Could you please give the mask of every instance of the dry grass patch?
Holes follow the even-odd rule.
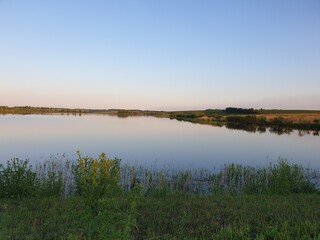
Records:
[[[315,123],[318,121],[320,121],[320,113],[314,113],[310,114],[262,114],[258,116],[265,116],[267,121],[271,121],[274,119],[279,118],[283,118],[285,122],[300,123],[310,124]]]

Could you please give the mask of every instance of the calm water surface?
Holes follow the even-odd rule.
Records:
[[[320,137],[311,134],[300,137],[297,130],[289,134],[277,135],[269,132],[263,133],[252,133],[239,130],[231,130],[224,127],[216,127],[172,120],[149,117],[137,117],[121,118],[105,115],[85,115],[81,116],[51,115],[1,115],[0,120],[0,162],[2,163],[14,157],[18,157],[22,159],[30,159],[31,162],[48,160],[50,157],[59,158],[64,155],[69,159],[76,159],[75,153],[78,149],[85,155],[96,157],[103,151],[111,158],[121,158],[123,163],[152,166],[180,168],[219,168],[226,163],[238,163],[256,166],[262,166],[276,161],[280,158],[286,158],[288,161],[301,164],[306,167],[320,168]]]

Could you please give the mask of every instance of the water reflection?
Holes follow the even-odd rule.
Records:
[[[117,157],[128,163],[134,164],[165,165],[181,168],[218,168],[226,163],[239,163],[247,165],[261,166],[271,161],[277,161],[279,157],[307,166],[320,168],[320,141],[319,132],[311,131],[300,131],[289,129],[270,128],[253,126],[244,129],[237,126],[222,126],[218,127],[196,124],[161,118],[147,117],[137,117],[119,118],[115,116],[104,115],[68,114],[63,115],[0,115],[0,162],[4,162],[10,158],[17,157],[24,159],[28,158],[32,160],[47,159],[54,154],[63,153],[72,158],[78,149],[85,155],[96,156],[105,151],[110,158]],[[264,133],[262,134],[248,134],[253,133]]]
[[[269,127],[254,125],[243,125],[228,123],[227,125],[226,123],[226,128],[236,130],[241,130],[254,133],[258,132],[261,133],[266,133],[267,131],[274,134],[279,135],[285,134],[289,135],[294,132],[294,129],[286,127],[276,126]],[[302,137],[303,136],[312,134],[314,136],[319,136],[319,130],[295,130],[298,132],[298,136]]]

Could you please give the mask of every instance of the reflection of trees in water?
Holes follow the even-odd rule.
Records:
[[[298,135],[301,136],[310,135],[311,134],[315,136],[319,136],[319,131],[315,130],[316,131],[303,130],[299,130]]]
[[[261,133],[265,133],[268,129],[270,133],[271,133],[279,135],[285,134],[289,135],[295,130],[287,127],[275,126],[268,127],[256,125],[246,125],[231,123],[229,123],[225,125],[227,127],[225,128],[236,130],[241,130],[254,133],[258,132]],[[311,134],[315,136],[319,136],[319,131],[317,130],[309,131],[311,130],[298,130],[298,135],[301,136],[309,135]]]
[[[270,127],[269,130],[270,133],[273,133],[279,135],[285,134],[290,135],[293,131],[293,129],[289,128],[287,128],[279,126],[273,126],[275,127]]]
[[[229,129],[239,130],[243,130],[248,132],[252,132],[254,133],[258,131],[257,126],[255,125],[247,124],[249,125],[244,125],[232,123],[228,123],[227,125],[226,123],[226,127]]]
[[[265,133],[267,129],[266,127],[262,126],[258,126],[257,129],[258,132],[261,133]]]

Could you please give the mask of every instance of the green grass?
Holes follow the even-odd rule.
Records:
[[[136,231],[134,232],[138,239],[258,239],[280,239],[280,235],[285,236],[289,239],[301,239],[305,237],[310,240],[313,237],[320,237],[320,227],[318,223],[320,215],[319,205],[320,195],[315,195],[296,195],[280,196],[276,195],[226,196],[215,196],[199,197],[184,195],[172,195],[160,198],[156,197],[142,198],[139,206]]]
[[[126,166],[121,166],[118,159],[107,159],[105,154],[101,154],[99,158],[82,157],[78,152],[79,160],[74,162],[63,162],[47,161],[34,167],[30,166],[28,161],[13,159],[0,167],[0,239],[320,239],[320,209],[319,174],[318,170],[310,170],[283,160],[265,167],[258,168],[233,164],[225,165],[220,171],[214,172],[205,169],[184,171],[165,169],[153,170],[149,168]]]
[[[88,219],[87,215],[90,211],[82,199],[70,197],[66,199],[58,198],[35,198],[7,199],[1,199],[0,209],[1,215],[0,239],[60,239],[60,236],[67,240],[69,236],[77,237],[74,239],[80,239],[84,234]]]
[[[17,200],[7,199],[0,199],[0,239],[320,239],[320,210],[319,206],[320,194],[261,195],[253,195],[231,196],[227,195],[215,196],[194,196],[183,194],[171,194],[164,196],[143,195],[136,197],[135,205],[131,204],[133,199],[126,195],[115,198],[103,198],[99,201],[99,205],[95,210],[88,206],[83,197],[70,197],[65,199],[57,198],[22,198]]]

